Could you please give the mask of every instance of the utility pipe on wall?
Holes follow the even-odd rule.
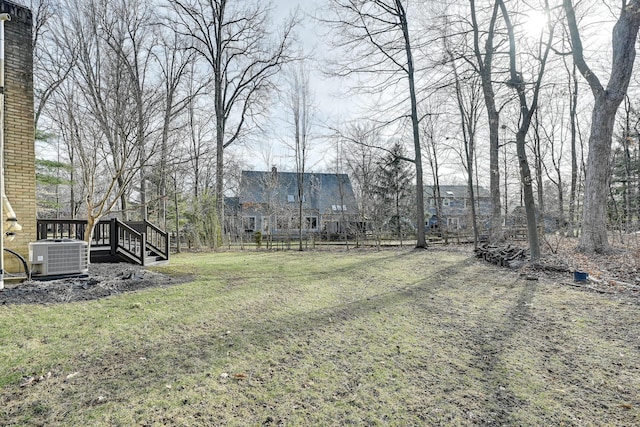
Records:
[[[5,66],[4,61],[5,56],[4,51],[5,44],[4,27],[5,21],[9,21],[11,19],[9,13],[2,13],[0,16],[0,190],[4,197],[4,125],[5,121],[4,116],[4,97],[5,83],[4,70]],[[4,224],[2,220],[4,216],[4,203],[0,203],[0,289],[4,288],[4,230]]]

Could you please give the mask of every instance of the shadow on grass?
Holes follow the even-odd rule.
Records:
[[[485,374],[485,395],[492,399],[487,402],[487,410],[491,412],[492,421],[498,425],[510,425],[515,421],[511,419],[511,413],[517,408],[522,406],[526,403],[509,391],[510,378],[506,377],[502,369],[497,369],[508,349],[507,345],[516,334],[523,329],[527,321],[531,319],[530,307],[535,294],[536,288],[535,282],[526,280],[515,303],[499,323],[485,324],[475,333],[468,337],[473,341],[473,346],[476,351],[475,360],[475,366]]]
[[[384,310],[389,311],[396,307],[400,310],[408,306],[436,319],[447,315],[447,308],[438,294],[439,290],[466,292],[469,286],[468,279],[472,276],[470,268],[479,268],[475,258],[465,258],[449,266],[437,269],[411,283],[400,283],[401,287],[304,313],[285,314],[279,317],[244,318],[240,312],[233,320],[233,334],[225,336],[226,325],[213,325],[181,335],[170,333],[164,342],[140,341],[137,345],[135,354],[116,353],[104,356],[102,360],[89,362],[81,359],[77,360],[78,370],[87,373],[91,383],[103,390],[117,390],[118,400],[124,402],[158,387],[158,383],[174,381],[182,376],[211,374],[212,366],[220,366],[221,361],[233,359],[229,352],[269,352],[274,343],[284,343],[305,337],[312,340],[315,334],[348,327],[350,322]],[[487,402],[487,411],[493,411],[494,421],[499,425],[508,423],[511,409],[521,403],[499,385],[509,382],[495,369],[506,342],[521,328],[529,315],[528,307],[536,287],[528,282],[521,291],[519,297],[506,316],[500,317],[499,323],[487,324],[470,336],[468,330],[462,333],[476,353],[474,362],[485,374],[486,395],[494,400]],[[398,254],[394,253],[373,260],[365,258],[357,263],[331,270],[332,275],[350,277],[376,264],[407,256],[411,251]],[[309,277],[309,274],[294,275],[286,277]],[[240,340],[233,336],[239,332]]]
[[[433,316],[443,313],[438,300],[428,297],[443,286],[454,287],[458,278],[465,276],[465,269],[478,264],[473,258],[466,258],[461,261],[449,266],[435,271],[428,277],[421,278],[413,283],[406,283],[399,289],[385,292],[300,314],[285,315],[274,319],[269,317],[263,320],[243,319],[240,315],[233,326],[234,332],[240,330],[242,335],[241,341],[250,343],[253,351],[262,349],[266,350],[275,342],[285,340],[291,337],[302,336],[337,328],[351,321],[388,308],[408,303],[416,306]],[[229,357],[230,350],[237,352],[242,350],[234,340],[234,336],[224,337],[225,325],[220,325],[215,334],[209,329],[179,337],[172,343],[141,343],[140,354],[156,355],[163,354],[162,372],[156,372],[146,378],[138,378],[144,383],[153,383],[158,377],[175,376],[184,373],[193,373],[209,365],[210,361]],[[364,260],[355,265],[339,269],[339,273],[331,272],[337,275],[353,273],[369,266],[372,261]],[[385,258],[396,258],[396,254]],[[509,320],[505,319],[505,328]],[[380,262],[379,258],[374,262]]]

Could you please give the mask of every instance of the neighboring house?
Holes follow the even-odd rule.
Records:
[[[259,232],[276,236],[295,235],[300,231],[298,208],[298,178],[300,174],[293,172],[280,172],[274,167],[271,172],[251,171],[242,171],[239,194],[239,209],[242,218],[241,231],[247,233]],[[306,233],[326,233],[330,235],[349,231],[358,224],[359,214],[354,192],[347,174],[316,173],[304,173],[303,178],[303,217],[302,230]]]
[[[428,223],[429,226],[436,224],[445,226],[447,229],[452,230],[471,228],[472,224],[471,219],[471,209],[468,188],[466,185],[440,185],[440,221],[436,218],[437,210],[435,188],[431,186],[425,187],[425,203],[426,207],[425,212],[429,218]],[[489,191],[481,187],[475,187],[476,213],[479,224],[483,224],[490,216],[491,212],[491,196]]]
[[[541,224],[540,219],[540,211],[536,205],[535,212],[538,227],[542,227],[546,233],[551,233],[567,226],[567,222],[559,214],[551,212],[544,212]],[[505,223],[506,227],[512,229],[527,228],[526,210],[524,206],[515,206],[510,215],[506,218]]]
[[[241,217],[239,201],[239,197],[225,197],[224,200],[225,201],[224,214],[225,219],[224,226],[224,234],[235,233],[237,236],[237,230],[239,230],[241,222]]]

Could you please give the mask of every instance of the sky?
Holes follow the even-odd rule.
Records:
[[[296,32],[305,54],[310,55],[311,60],[306,62],[310,67],[311,88],[315,109],[312,130],[313,138],[310,144],[311,150],[306,170],[316,172],[329,172],[328,168],[335,157],[335,146],[324,136],[328,133],[327,124],[336,120],[336,118],[344,119],[355,114],[356,104],[343,96],[343,82],[327,78],[320,70],[323,58],[327,53],[328,46],[323,41],[311,16],[322,1],[296,0],[273,0],[273,22],[279,25],[299,7],[302,18]],[[293,151],[282,143],[283,139],[291,138],[292,132],[285,116],[282,104],[274,102],[274,112],[271,117],[269,134],[261,141],[254,142],[249,149],[242,153],[248,166],[257,170],[269,170],[273,165],[282,170],[293,170],[294,164],[292,157]],[[270,151],[270,155],[264,151]]]

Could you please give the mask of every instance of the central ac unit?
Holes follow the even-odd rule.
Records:
[[[88,274],[87,245],[86,241],[76,240],[52,240],[50,239],[29,243],[29,262],[31,266],[31,272],[32,276],[43,276]]]

